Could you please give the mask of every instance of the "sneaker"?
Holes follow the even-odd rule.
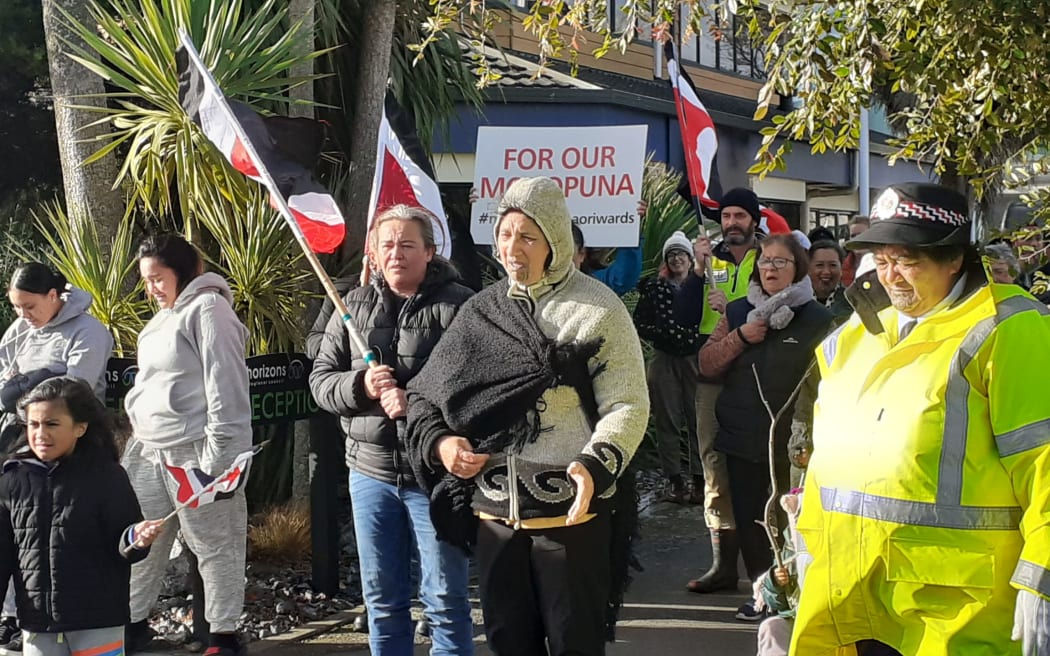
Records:
[[[664,494],[664,500],[677,504],[686,504],[688,499],[688,491],[685,483],[680,475],[669,479],[669,485]]]
[[[205,650],[203,656],[243,656],[245,653],[245,649],[244,645],[237,645],[239,646],[235,649],[228,647],[211,646]]]
[[[16,633],[10,637],[9,641],[0,648],[0,654],[7,656],[22,656],[23,638],[20,630],[16,630]]]
[[[17,636],[20,638],[21,633],[16,620],[9,618],[4,618],[0,623],[0,647],[7,645],[13,638]]]
[[[754,600],[750,600],[739,607],[734,617],[738,620],[751,622],[762,621],[766,616],[765,611],[757,611],[754,607]]]

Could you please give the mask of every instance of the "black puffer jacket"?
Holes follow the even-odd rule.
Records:
[[[121,555],[122,540],[129,526],[143,520],[140,507],[125,470],[115,461],[87,445],[49,466],[26,451],[5,462],[0,480],[0,594],[13,574],[20,627],[31,632],[59,632],[118,626],[129,622],[129,592],[131,563],[145,558],[149,551],[133,549],[125,556]]]
[[[340,416],[347,436],[346,461],[351,469],[376,479],[395,485],[416,485],[405,451],[406,419],[389,420],[378,401],[367,397],[364,387],[364,374],[367,367],[361,354],[351,345],[348,334],[340,317],[334,315],[329,322],[310,377],[311,390],[318,405],[327,411]],[[437,256],[428,267],[426,278],[417,293],[408,299],[399,299],[381,281],[350,291],[345,298],[346,305],[366,343],[376,352],[379,362],[393,367],[399,387],[404,388],[422,367],[460,307],[474,292],[458,283],[459,277],[453,266]]]
[[[768,438],[770,419],[760,397],[752,366],[756,367],[763,386],[763,392],[774,414],[784,405],[814,358],[814,350],[831,328],[833,318],[830,312],[817,301],[813,300],[792,309],[795,315],[789,324],[781,330],[770,329],[762,342],[750,346],[734,360],[725,377],[725,384],[715,404],[719,427],[715,442],[715,450],[757,463],[768,462]],[[726,315],[730,332],[747,322],[747,314],[754,308],[745,297],[728,303]],[[775,454],[786,454],[792,416],[791,412],[786,412],[777,426]]]

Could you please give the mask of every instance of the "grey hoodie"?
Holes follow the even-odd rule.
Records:
[[[98,320],[86,313],[94,300],[89,293],[69,285],[62,297],[64,304],[53,319],[36,330],[21,318],[13,322],[0,339],[0,377],[5,378],[18,374],[28,374],[43,369],[50,369],[57,375],[66,375],[86,380],[93,388],[99,399],[104,401],[106,386],[106,367],[112,353],[113,339],[109,332]]]
[[[226,281],[215,273],[205,273],[192,280],[178,296],[172,309],[160,309],[140,333],[138,340],[138,372],[134,386],[125,399],[125,405],[136,438],[150,448],[161,449],[204,440],[201,469],[216,475],[232,462],[234,457],[251,446],[251,411],[245,349],[247,331],[234,312],[232,294]]]

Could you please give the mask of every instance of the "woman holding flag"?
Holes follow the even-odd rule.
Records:
[[[411,560],[416,551],[420,564],[419,594],[430,626],[433,656],[470,656],[473,652],[473,632],[468,595],[468,559],[462,550],[436,539],[428,496],[417,484],[406,454],[406,386],[429,359],[430,353],[472,291],[459,283],[459,275],[449,262],[437,254],[431,213],[421,208],[397,204],[377,214],[369,234],[369,258],[376,273],[370,283],[349,292],[344,300],[357,330],[382,365],[372,366],[349,336],[342,317],[334,315],[329,322],[310,377],[311,390],[320,408],[341,417],[346,439],[346,457],[364,600],[367,610],[371,653],[375,656],[407,656],[413,652],[413,625],[410,613],[412,590]]]
[[[157,519],[173,512],[180,502],[178,473],[197,469],[216,477],[231,465],[240,454],[251,449],[251,411],[245,353],[247,331],[234,313],[232,293],[226,281],[216,274],[203,272],[203,263],[196,249],[179,235],[165,234],[146,238],[139,247],[139,269],[148,293],[161,308],[138,335],[138,375],[124,403],[134,432],[122,459],[146,517]],[[146,621],[151,607],[158,597],[173,538],[180,527],[189,549],[196,555],[204,586],[206,619],[212,627],[206,656],[234,656],[242,650],[234,633],[243,608],[247,509],[242,489],[228,498],[179,510],[174,519],[179,525],[167,527],[148,558],[132,569],[130,609],[131,613],[126,640],[126,652],[141,651],[151,638]]]

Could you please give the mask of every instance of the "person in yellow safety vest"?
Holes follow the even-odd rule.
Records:
[[[813,452],[798,528],[813,558],[801,594],[790,654],[800,656],[835,654],[930,656],[989,656],[1050,654],[1050,404],[1042,397],[1050,383],[1050,310],[1016,286],[989,283],[971,239],[966,199],[952,190],[929,184],[891,186],[877,201],[871,228],[846,246],[873,250],[875,269],[859,277],[848,293],[857,312],[816,350],[821,377],[814,413]]]
[[[713,247],[707,236],[702,232],[694,244],[694,270],[681,286],[674,300],[675,319],[683,326],[697,326],[703,341],[712,333],[729,302],[747,295],[750,277],[755,263],[757,239],[760,235],[761,209],[757,196],[750,189],[736,188],[724,193],[720,202],[720,214],[723,240]],[[728,476],[724,456],[713,448],[718,428],[714,407],[722,387],[721,380],[700,376],[696,394],[697,431],[700,457],[703,466],[705,521],[710,531],[713,555],[713,566],[699,577],[688,582],[687,590],[702,593],[737,589],[738,542],[729,491]],[[709,263],[714,281],[707,280],[706,271]]]

